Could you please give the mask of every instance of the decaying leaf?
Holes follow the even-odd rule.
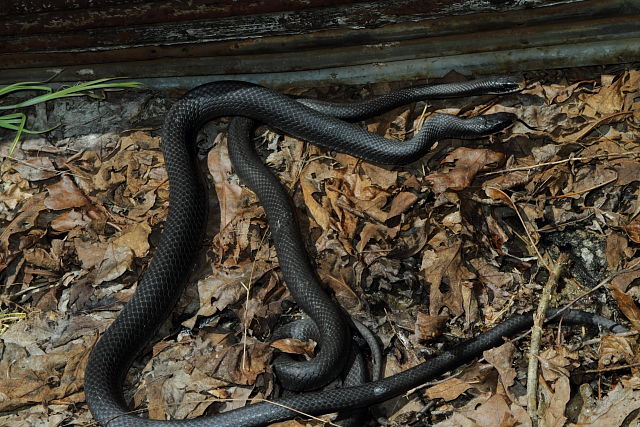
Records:
[[[214,143],[215,147],[209,152],[207,164],[210,173],[214,181],[216,193],[220,204],[220,230],[224,230],[235,218],[240,207],[240,196],[242,189],[237,182],[232,181],[233,174],[224,134],[219,134]]]
[[[88,204],[88,200],[75,184],[69,176],[65,175],[56,183],[48,186],[48,196],[45,200],[44,203],[47,208],[57,210],[84,206]]]
[[[640,332],[640,309],[629,295],[625,293],[615,286],[611,286],[610,289],[612,295],[616,300],[620,309],[631,323],[636,330]]]
[[[426,398],[433,399],[441,398],[446,401],[450,401],[455,399],[472,387],[471,385],[466,382],[456,378],[452,378],[434,386],[432,386],[425,390]]]
[[[575,259],[568,265],[553,304],[559,305],[585,293],[583,277],[612,276],[609,299],[601,287],[573,304],[606,315],[620,309],[635,329],[639,328],[640,271],[635,268],[640,240],[639,215],[640,71],[632,70],[588,76],[585,71],[543,75],[521,94],[487,98],[435,100],[395,110],[366,123],[367,129],[396,140],[408,137],[435,114],[446,113],[467,117],[503,111],[517,114],[522,121],[490,139],[491,149],[481,148],[476,141],[445,141],[413,165],[381,167],[342,153],[333,153],[272,131],[263,132],[259,150],[290,193],[312,261],[325,289],[351,314],[371,324],[384,345],[386,375],[402,371],[491,326],[513,313],[535,308],[545,272],[532,252],[522,221],[542,256],[552,258],[569,249]],[[168,184],[157,131],[129,131],[120,136],[92,136],[103,144],[98,151],[68,151],[65,140],[28,139],[13,158],[0,162],[0,271],[4,280],[0,312],[25,312],[18,322],[0,319],[0,370],[7,375],[0,382],[0,425],[90,424],[82,390],[82,375],[88,352],[131,295],[157,243],[168,206]],[[206,161],[220,205],[211,212],[217,236],[202,236],[201,262],[171,318],[162,328],[146,367],[130,372],[136,384],[132,401],[136,409],[147,408],[152,418],[185,419],[241,406],[252,399],[272,398],[277,386],[270,366],[275,349],[313,357],[313,344],[282,340],[269,346],[270,338],[285,316],[299,315],[282,278],[265,215],[253,192],[237,183],[221,133]],[[564,340],[590,340],[592,330],[579,331],[560,335],[550,350],[551,337],[543,341],[539,391],[540,425],[618,425],[636,422],[639,386],[635,337],[606,336],[573,352]],[[485,352],[486,362],[474,361],[452,377],[423,391],[434,402],[425,410],[423,396],[403,396],[376,409],[397,425],[531,426],[522,396],[524,380],[522,340]],[[291,93],[339,101],[358,100],[408,84],[384,83],[346,89],[342,87],[299,89]],[[462,81],[465,77],[451,72],[444,81]]]
[[[576,423],[567,424],[570,427],[576,427],[585,425],[600,426],[617,426],[622,425],[623,421],[633,412],[640,408],[640,390],[635,390],[618,385],[604,398],[596,400],[593,405],[584,405]]]
[[[441,164],[450,163],[454,163],[453,168],[445,172],[434,172],[424,178],[433,185],[433,191],[437,193],[441,193],[448,189],[457,190],[461,190],[469,186],[478,172],[486,168],[493,168],[501,166],[505,159],[504,154],[484,149],[471,149],[462,147],[455,150],[442,160]]]
[[[293,338],[284,338],[272,342],[270,345],[275,348],[285,353],[294,354],[305,355],[310,358],[313,357],[316,343],[309,341],[303,341]]]

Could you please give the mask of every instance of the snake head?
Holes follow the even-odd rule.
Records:
[[[504,77],[499,77],[487,79],[491,84],[491,89],[487,94],[506,94],[513,93],[521,91],[525,87],[525,83],[521,77],[513,76],[502,76]]]
[[[516,115],[512,113],[502,112],[491,114],[476,117],[478,119],[483,121],[481,127],[483,131],[484,135],[489,135],[497,133],[508,128],[512,126],[517,119]]]

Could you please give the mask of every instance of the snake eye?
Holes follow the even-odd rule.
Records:
[[[491,83],[493,87],[490,93],[495,94],[507,94],[517,92],[525,88],[525,83],[522,78],[515,76],[508,76],[506,77],[502,77],[491,79]]]

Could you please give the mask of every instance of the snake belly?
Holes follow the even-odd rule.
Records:
[[[465,119],[442,114],[430,119],[414,137],[402,143],[392,142],[325,113],[356,120],[410,102],[438,95],[437,85],[408,88],[367,102],[339,105],[303,100],[297,101],[266,88],[242,82],[213,82],[196,88],[175,103],[167,115],[162,132],[162,148],[170,184],[169,212],[155,253],[132,297],[92,350],[85,374],[85,392],[92,415],[103,425],[120,426],[156,424],[196,426],[209,425],[261,425],[295,416],[296,412],[279,405],[260,403],[215,416],[188,420],[157,421],[144,419],[130,414],[122,392],[122,385],[129,367],[153,337],[156,330],[173,308],[192,269],[199,247],[199,236],[203,235],[206,216],[205,192],[197,171],[195,151],[196,133],[204,123],[221,116],[239,116],[265,123],[285,133],[328,149],[344,152],[378,164],[403,164],[419,159],[435,141],[446,138],[472,138],[494,133],[510,125],[513,115],[501,113]],[[455,348],[444,354],[446,360],[433,359],[413,369],[379,381],[329,392],[306,393],[280,400],[283,405],[313,414],[367,406],[401,393],[453,367],[450,363],[463,363],[476,355],[479,348],[496,345],[502,338],[526,326],[530,316],[518,322],[505,322],[496,335],[485,338],[481,335],[461,350]],[[343,351],[349,340],[339,311],[325,294],[320,295],[303,283],[299,288],[297,303],[314,321],[320,333],[320,350],[312,361],[300,364],[291,362],[292,380],[304,382],[327,381],[325,375],[344,359]],[[498,78],[441,86],[441,97],[512,92],[520,86],[514,79]],[[300,270],[284,261],[287,251],[298,250],[295,246],[285,246],[278,254],[288,287],[296,286],[297,274],[290,281],[283,269]],[[574,318],[565,317],[564,322],[602,324],[594,316],[571,312]],[[296,224],[282,218],[281,224],[285,234]],[[347,114],[331,111],[319,112],[314,109],[342,108]]]

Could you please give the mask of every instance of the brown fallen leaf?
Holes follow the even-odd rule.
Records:
[[[577,422],[568,424],[568,427],[578,427],[585,426],[606,427],[619,426],[623,425],[624,420],[633,412],[640,409],[640,390],[635,390],[618,385],[602,398],[594,401],[594,405],[583,405],[581,413],[578,416]]]
[[[80,239],[74,239],[74,247],[79,260],[82,264],[82,269],[88,270],[96,266],[103,260],[106,247],[104,244],[98,244],[90,242],[85,242]]]
[[[63,175],[58,182],[47,187],[48,195],[44,202],[45,206],[50,209],[57,210],[84,206],[90,203],[85,196],[76,185],[72,179],[67,175]]]
[[[552,386],[542,379],[540,382],[540,387],[544,396],[544,401],[540,403],[541,407],[539,409],[543,414],[541,421],[541,425],[552,427],[562,427],[566,425],[567,418],[565,415],[566,408],[571,396],[571,389],[569,377],[563,375],[558,377]]]
[[[219,133],[214,142],[214,148],[208,152],[207,165],[214,182],[215,189],[220,205],[220,231],[224,230],[234,219],[237,215],[240,208],[240,196],[242,192],[242,187],[235,182],[235,176],[233,173],[224,134]]]
[[[482,187],[484,188],[488,187],[492,187],[500,189],[504,191],[505,190],[528,183],[531,179],[531,175],[529,171],[515,171],[508,173],[504,174],[490,180],[483,182]]]
[[[41,267],[53,271],[58,271],[61,266],[61,253],[56,254],[53,250],[49,251],[39,247],[31,248],[23,252],[25,259],[25,261],[35,266]]]
[[[617,172],[618,176],[616,181],[616,185],[620,186],[627,185],[633,182],[640,181],[640,168],[638,168],[638,162],[635,160],[627,159],[623,159],[611,160],[611,167]]]
[[[435,172],[426,176],[425,180],[429,182],[433,185],[433,191],[438,194],[442,193],[448,189],[457,190],[461,190],[468,187],[472,182],[478,172],[483,169],[499,167],[504,164],[505,158],[504,154],[485,149],[472,149],[464,147],[459,147],[444,158],[440,164],[450,163],[454,164],[453,168],[445,172]]]
[[[285,353],[292,354],[304,355],[310,358],[313,357],[315,351],[316,343],[312,341],[302,341],[298,339],[294,338],[282,338],[284,339],[279,339],[272,342],[270,344],[273,348],[277,349]]]
[[[19,252],[10,250],[10,241],[13,236],[21,233],[25,233],[34,226],[39,215],[45,208],[44,201],[47,197],[47,193],[43,192],[35,195],[26,200],[23,205],[21,210],[10,223],[4,229],[0,234],[0,272],[4,271],[7,266]],[[20,249],[26,249],[25,245]]]
[[[373,185],[375,185],[383,189],[383,190],[387,190],[396,185],[398,177],[398,172],[393,170],[388,169],[369,163],[364,162],[360,164],[360,166],[364,172],[364,175],[368,177]]]
[[[457,378],[451,378],[447,380],[426,389],[425,392],[426,397],[431,400],[440,398],[449,401],[456,399],[472,387],[470,384]]]
[[[621,90],[623,79],[621,78],[616,79],[615,75],[604,75],[600,77],[602,85],[598,91],[592,94],[586,93],[580,94],[579,98],[582,103],[582,114],[592,118],[617,112],[624,109],[624,97]]]
[[[13,355],[13,363],[9,366],[4,365],[6,377],[0,378],[0,390],[7,397],[0,400],[0,411],[11,411],[27,405],[37,404],[67,397],[79,391],[81,387],[82,373],[81,364],[86,362],[86,353],[84,345],[77,344],[62,348],[56,348],[46,354],[32,355],[13,353],[14,350],[20,352],[15,346],[4,347],[8,357]]]
[[[512,273],[502,272],[499,268],[484,261],[478,258],[470,260],[470,264],[474,267],[478,275],[478,278],[481,283],[489,288],[498,296],[507,297],[511,295],[506,289],[510,287],[514,281],[514,276]]]
[[[389,235],[389,228],[383,225],[374,223],[366,223],[359,234],[359,241],[356,246],[356,250],[361,253],[365,248],[371,241],[378,242],[384,242]]]
[[[598,351],[598,368],[600,369],[611,366],[612,364],[622,362],[629,364],[636,363],[635,356],[628,337],[617,336],[613,335],[608,335],[602,337]]]
[[[415,329],[414,332],[417,338],[422,341],[432,340],[438,337],[442,334],[448,320],[448,316],[436,316],[430,315],[419,310],[416,317]]]
[[[22,162],[17,163],[12,167],[25,179],[32,182],[36,181],[45,180],[58,175],[58,173],[51,159],[47,157],[35,157]]]
[[[209,377],[241,385],[254,385],[258,376],[270,370],[270,361],[273,355],[273,349],[269,344],[260,342],[251,337],[246,337],[246,346],[239,344],[224,347],[218,346],[213,358],[210,350],[211,344],[204,341],[198,345],[200,354],[188,361],[191,366],[200,370]]]
[[[640,218],[636,218],[627,224],[622,227],[626,232],[630,240],[631,240],[635,243],[640,243]]]
[[[130,268],[134,255],[131,249],[125,246],[120,246],[113,243],[109,243],[104,251],[103,258],[97,268],[95,284],[98,285],[104,282],[114,280],[121,276],[126,271]]]
[[[82,212],[74,209],[70,209],[72,210],[65,211],[61,213],[51,221],[51,228],[57,231],[67,232],[77,227],[82,227],[87,225],[91,223],[91,218],[90,218]]]
[[[457,316],[465,313],[463,291],[463,287],[476,277],[462,264],[462,242],[456,239],[446,243],[443,247],[436,250],[424,250],[423,255],[421,269],[424,278],[430,285],[429,314],[438,314],[445,305]],[[473,320],[478,313],[467,313],[467,321]]]
[[[120,236],[113,240],[113,243],[118,246],[122,246],[131,249],[135,257],[142,257],[146,255],[150,248],[148,241],[148,237],[151,232],[150,226],[144,222],[137,223],[128,229]]]
[[[405,191],[397,194],[393,199],[386,220],[393,218],[403,213],[408,209],[418,200],[418,196],[411,192]]]
[[[615,270],[625,256],[625,252],[628,246],[628,242],[626,238],[622,235],[618,233],[613,232],[607,236],[605,254],[608,266],[610,268]]]
[[[494,394],[479,405],[478,402],[471,403],[462,408],[460,412],[465,416],[473,420],[478,427],[509,427],[517,425],[516,417],[512,414],[511,409],[506,401],[505,397],[498,394]]]
[[[618,304],[618,306],[623,313],[631,323],[634,329],[640,332],[640,308],[637,306],[632,297],[615,286],[609,286],[611,294]]]
[[[336,277],[330,273],[320,268],[317,273],[323,283],[330,287],[335,297],[339,302],[341,306],[350,311],[359,309],[361,305],[360,299],[358,295],[347,282],[343,277]]]
[[[203,279],[198,281],[197,285],[199,301],[199,309],[193,316],[181,323],[188,328],[193,328],[199,316],[208,317],[217,313],[236,303],[245,297],[248,288],[261,278],[265,273],[274,267],[263,260],[256,260],[253,262],[245,262],[234,267],[227,266],[215,269],[211,275]]]
[[[314,195],[317,191],[314,179],[309,175],[313,173],[312,165],[316,165],[316,163],[310,163],[304,170],[301,178],[300,183],[304,198],[305,206],[318,225],[326,232],[330,231],[332,228],[332,220],[327,210],[319,203],[315,200]]]
[[[640,278],[640,270],[633,268],[628,271],[618,274],[611,280],[611,287],[615,287],[623,292],[627,292],[634,281]]]
[[[616,123],[622,121],[628,116],[633,114],[633,111],[617,111],[603,116],[582,127],[580,131],[558,138],[558,142],[564,143],[579,142],[588,134],[598,127],[604,124]]]
[[[516,349],[514,344],[510,341],[498,347],[483,352],[483,356],[487,362],[493,366],[498,372],[504,389],[507,390],[515,383],[515,379],[517,376],[516,370],[512,366],[514,353]]]

